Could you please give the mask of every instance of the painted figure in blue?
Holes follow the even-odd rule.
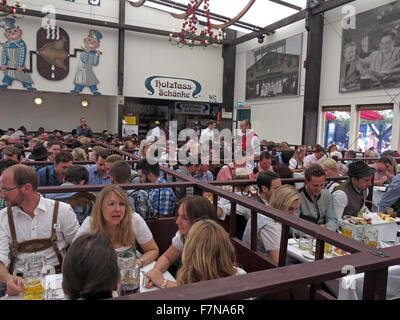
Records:
[[[88,37],[84,38],[85,51],[81,53],[80,60],[74,82],[75,86],[74,90],[71,91],[71,93],[80,93],[86,85],[91,91],[94,95],[98,95],[102,94],[98,91],[97,85],[99,82],[93,71],[93,66],[97,66],[99,63],[99,59],[102,52],[98,50],[100,43],[100,39],[103,37],[101,33],[95,30],[90,30]]]
[[[25,72],[25,63],[27,52],[26,44],[22,39],[22,31],[19,27],[15,25],[15,18],[6,18],[1,20],[2,24],[1,25],[5,30],[4,36],[8,39],[5,43],[0,43],[2,47],[1,62],[0,68],[4,73],[3,83],[0,87],[4,89],[12,85],[14,80],[21,82],[24,88],[28,90],[35,91],[36,89],[32,87],[33,82],[29,73]]]

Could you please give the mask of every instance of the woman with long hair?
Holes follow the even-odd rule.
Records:
[[[306,154],[306,148],[303,146],[296,149],[296,150],[289,162],[289,169],[293,170],[291,171],[294,172],[302,172],[304,167],[303,161]]]
[[[138,214],[133,212],[125,192],[118,185],[110,185],[102,189],[96,200],[95,204],[91,212],[91,216],[85,219],[77,233],[76,238],[85,233],[98,233],[105,234],[110,240],[113,246],[117,252],[128,250],[134,252],[137,258],[136,262],[141,267],[153,261],[158,257],[159,251],[158,247],[154,240],[151,232],[143,218]],[[143,252],[142,256],[136,249],[136,243],[138,243]]]
[[[235,266],[236,260],[235,250],[226,231],[215,221],[208,219],[202,219],[193,224],[188,234],[182,256],[182,265],[177,274],[176,282],[170,281],[161,277],[154,283],[161,288],[166,288],[203,281],[216,279],[235,275],[245,273],[243,270]]]
[[[191,227],[197,220],[208,219],[218,220],[216,210],[209,200],[200,196],[188,196],[181,199],[180,203],[178,204],[176,225],[178,225],[178,231],[172,240],[172,244],[158,260],[152,270],[148,272],[146,287],[151,288],[154,284],[159,285],[161,281],[162,275],[171,265],[180,258],[184,249],[185,241]]]
[[[257,250],[271,257],[274,262],[278,264],[280,246],[281,228],[281,224],[266,216],[261,214],[257,214]],[[293,186],[286,184],[277,188],[273,193],[269,202],[270,207],[274,208],[294,216],[300,205],[300,197],[297,189]],[[250,245],[251,237],[251,217],[247,223],[242,239],[246,244]]]

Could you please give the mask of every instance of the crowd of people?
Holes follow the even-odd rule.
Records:
[[[251,127],[249,119],[240,121],[242,158],[218,164],[205,157],[203,151],[208,151],[213,158],[209,143],[215,143],[216,121],[210,121],[199,137],[201,143],[189,141],[182,147],[169,142],[166,149],[160,149],[158,142],[164,133],[161,129],[156,139],[133,136],[121,139],[105,130],[100,134],[93,133],[85,118],[80,118],[80,124],[73,133],[64,135],[63,131],[57,130],[50,134],[41,130],[34,134],[21,127],[16,131],[11,128],[0,137],[0,210],[0,282],[5,284],[8,296],[23,292],[22,278],[13,276],[13,269],[23,266],[24,260],[33,252],[40,252],[56,270],[63,273],[63,289],[69,299],[97,299],[110,297],[118,283],[119,277],[116,254],[126,251],[133,252],[140,267],[156,261],[155,265],[147,274],[146,286],[163,288],[246,273],[237,263],[235,252],[222,223],[231,213],[231,202],[220,196],[214,208],[212,194],[205,192],[199,193],[192,187],[173,188],[166,186],[140,188],[141,184],[163,184],[179,180],[180,175],[199,181],[252,180],[249,184],[220,187],[224,190],[309,221],[333,231],[338,231],[338,220],[344,215],[356,216],[365,205],[370,185],[389,186],[379,202],[380,211],[398,211],[400,207],[400,177],[396,160],[397,151],[388,151],[372,162],[357,159],[357,152],[350,150],[340,150],[333,144],[326,149],[319,145],[290,147],[287,143],[277,143],[261,140]],[[281,224],[261,214],[257,214],[257,249],[278,263],[281,232]],[[159,257],[159,248],[145,220],[176,216],[177,231],[168,249]],[[83,185],[104,185],[99,193],[89,193],[87,206],[74,200],[82,194],[76,191],[41,194],[38,188],[49,186],[73,187]],[[245,220],[242,238],[250,246],[251,230],[251,210],[238,204],[235,212]],[[176,276],[176,282],[164,279],[163,274],[168,269]],[[129,162],[118,151],[130,152],[137,161]],[[282,183],[282,178],[302,178],[302,183]],[[343,181],[326,182],[326,178],[346,176]],[[163,168],[173,169],[177,176],[166,175]],[[179,161],[178,153],[190,156],[186,162]],[[136,185],[131,190],[119,187],[127,184]],[[158,162],[150,161],[149,154],[158,156]],[[223,155],[226,141],[220,140],[220,144]],[[32,251],[24,250],[28,242]],[[105,265],[101,253],[108,257]]]

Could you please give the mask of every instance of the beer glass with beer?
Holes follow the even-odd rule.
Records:
[[[26,259],[24,264],[24,268],[15,269],[13,275],[15,276],[19,273],[23,274],[24,295],[24,300],[44,300],[45,294],[44,277],[42,271],[45,266],[46,260],[44,256],[35,254],[31,256]]]
[[[293,239],[297,242],[300,249],[302,250],[311,251],[313,247],[313,237],[302,232],[296,231],[294,232],[293,233]]]
[[[119,293],[120,296],[137,293],[139,289],[140,283],[140,269],[138,264],[136,264],[136,257],[134,253],[130,251],[124,251],[119,253],[118,254],[118,265],[120,270]]]

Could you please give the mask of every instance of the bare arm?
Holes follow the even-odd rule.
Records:
[[[158,280],[152,278],[153,273],[155,277],[159,278],[158,275],[163,273],[168,270],[171,264],[175,261],[181,256],[182,252],[176,248],[172,245],[165,252],[157,261],[152,270],[150,270],[148,274],[146,286],[150,289],[154,284],[153,280]],[[158,273],[154,272],[151,271],[158,270]]]
[[[143,263],[137,261],[138,264],[141,265],[143,266],[148,264],[152,262],[158,257],[159,253],[159,249],[157,245],[154,240],[155,239],[153,239],[148,242],[140,245],[140,246],[143,250],[144,253],[141,258],[144,262],[143,265],[141,264]]]

